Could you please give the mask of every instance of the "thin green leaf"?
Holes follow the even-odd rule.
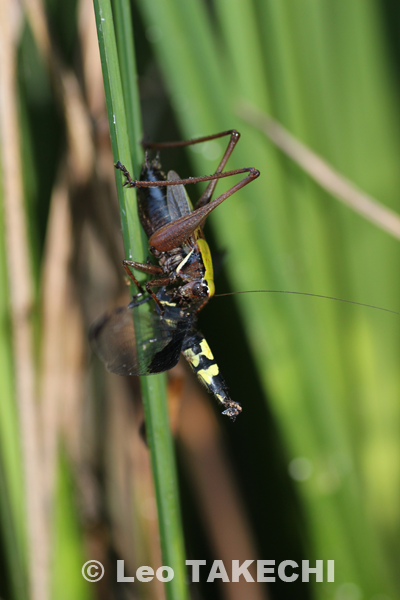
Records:
[[[180,515],[177,479],[173,445],[169,423],[164,376],[151,376],[141,378],[147,437],[150,449],[156,493],[163,563],[174,569],[174,578],[166,584],[167,597],[171,600],[186,600],[187,596],[184,544]],[[124,103],[111,8],[109,0],[94,0],[96,18],[111,138],[114,160],[121,160],[129,170],[133,170],[131,156],[136,156],[130,149]],[[142,234],[132,191],[122,187],[122,177],[118,171],[117,180],[117,187],[120,206],[126,256],[144,262],[146,255],[147,244]],[[121,37],[119,43],[120,53],[127,65],[133,63],[131,31],[119,27]],[[134,321],[136,333],[140,339],[140,315],[149,308],[141,305]],[[134,146],[140,138],[141,132],[131,131]],[[126,98],[131,94],[137,99],[137,92],[133,92],[134,79]],[[129,120],[132,129],[138,121],[138,117]],[[132,111],[139,106],[135,100],[132,104]]]

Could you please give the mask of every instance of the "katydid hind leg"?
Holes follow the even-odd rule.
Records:
[[[203,225],[205,220],[210,213],[225,200],[259,176],[259,171],[253,168],[240,169],[229,173],[234,174],[248,172],[247,176],[228,190],[223,194],[202,207],[196,209],[188,215],[185,215],[161,228],[152,235],[149,240],[149,245],[162,252],[171,250],[177,247],[190,237],[197,228]],[[221,173],[219,178],[227,175],[227,173]],[[174,181],[167,183],[176,183]]]
[[[229,135],[230,137],[227,147],[215,173],[221,173],[224,168],[236,145],[240,138],[240,134],[237,130],[233,129],[211,135],[183,141],[165,142],[150,142],[142,141],[142,146],[146,149],[164,149],[181,147],[185,147],[218,139]],[[217,179],[211,181],[196,204],[196,208],[199,208],[210,201],[218,181]]]
[[[232,139],[232,137],[239,139],[240,133],[233,129],[206,136],[199,137],[187,140],[183,140],[166,142],[151,142],[144,140],[142,140],[141,144],[144,149],[154,149],[158,150],[191,146],[200,143],[202,143],[230,135]]]
[[[240,133],[235,130],[231,130],[223,133],[227,134],[226,135],[230,134],[230,139],[228,145],[215,173],[221,173],[223,170],[236,145],[240,138]],[[210,202],[215,189],[219,179],[214,179],[216,180],[211,181],[208,185],[196,204],[196,209],[200,208]]]

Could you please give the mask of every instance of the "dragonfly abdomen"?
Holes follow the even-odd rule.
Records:
[[[242,410],[240,403],[235,402],[230,399],[225,381],[220,373],[218,365],[204,336],[199,332],[194,332],[186,337],[182,348],[182,352],[200,381],[207,390],[215,396],[219,403],[223,405],[226,410],[222,413],[230,416],[233,421]]]

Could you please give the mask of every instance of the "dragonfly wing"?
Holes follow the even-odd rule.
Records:
[[[188,327],[181,322],[167,323],[155,313],[150,313],[141,317],[141,341],[137,346],[133,318],[133,308],[122,307],[113,311],[106,313],[93,324],[89,333],[89,339],[94,350],[110,372],[120,375],[145,375],[162,372],[170,369],[177,364]]]

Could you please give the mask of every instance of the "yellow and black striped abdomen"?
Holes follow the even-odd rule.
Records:
[[[229,415],[233,421],[242,410],[240,404],[231,400],[228,394],[227,387],[209,346],[203,335],[197,331],[187,337],[183,345],[182,352],[199,379],[209,392],[214,395],[219,403],[225,406],[226,410],[222,413]]]

